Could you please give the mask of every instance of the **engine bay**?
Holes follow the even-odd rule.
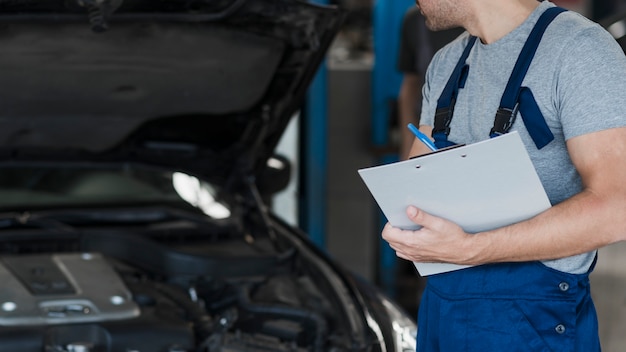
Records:
[[[329,341],[334,340],[339,347],[346,336],[339,327],[337,310],[320,288],[314,274],[305,272],[294,249],[271,255],[262,250],[253,255],[241,255],[241,249],[250,245],[233,241],[224,246],[212,244],[213,255],[207,256],[211,251],[197,243],[186,248],[126,234],[91,234],[82,239],[79,251],[48,253],[6,254],[0,256],[0,279],[5,287],[0,292],[0,346],[14,352],[44,351],[49,352],[152,352],[322,351],[329,350]]]

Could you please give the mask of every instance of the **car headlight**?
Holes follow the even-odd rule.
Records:
[[[366,298],[365,302],[369,308],[368,311],[372,315],[366,314],[366,319],[371,330],[377,337],[381,344],[380,349],[375,351],[386,352],[415,352],[417,345],[416,340],[418,327],[414,319],[402,308],[391,300],[379,290],[372,290],[369,286],[362,285],[361,289]]]
[[[416,343],[417,325],[395,304],[387,299],[383,299],[382,303],[390,317],[394,341],[395,351],[400,352],[414,352],[416,349]]]

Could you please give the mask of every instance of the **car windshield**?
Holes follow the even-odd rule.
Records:
[[[214,201],[215,188],[209,184],[201,181],[197,178],[183,173],[124,165],[123,167],[101,168],[54,167],[17,167],[0,169],[0,210],[5,211],[40,209],[61,207],[112,206],[121,206],[141,204],[187,203],[199,208],[206,214],[215,218],[225,218],[231,215],[225,205]]]

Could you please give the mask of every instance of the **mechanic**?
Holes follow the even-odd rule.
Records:
[[[526,351],[600,351],[596,312],[590,295],[589,278],[600,247],[626,239],[626,105],[623,97],[626,90],[626,57],[614,39],[597,24],[572,11],[560,12],[550,1],[522,0],[416,0],[429,28],[439,30],[460,26],[468,32],[438,52],[429,66],[423,91],[420,130],[435,139],[439,146],[456,143],[471,144],[510,131],[517,131],[522,139],[552,204],[551,208],[531,219],[488,231],[470,234],[454,223],[412,207],[407,208],[407,216],[422,228],[409,231],[386,225],[381,234],[400,258],[418,262],[444,262],[473,265],[465,269],[429,276],[419,309],[417,351]],[[531,57],[530,66],[511,74],[519,56]],[[417,139],[411,149],[411,155],[420,155],[430,151]],[[509,81],[521,78],[513,92],[506,88]],[[536,52],[521,51],[528,42],[537,47]],[[513,99],[513,107],[501,106]]]

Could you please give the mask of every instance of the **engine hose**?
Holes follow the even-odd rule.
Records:
[[[316,330],[314,344],[314,351],[323,351],[328,328],[326,321],[322,315],[316,312],[308,310],[292,307],[275,305],[260,303],[253,303],[250,298],[250,286],[246,286],[238,288],[238,299],[239,307],[245,312],[256,314],[273,316],[279,318],[285,318],[309,324],[314,326]]]

